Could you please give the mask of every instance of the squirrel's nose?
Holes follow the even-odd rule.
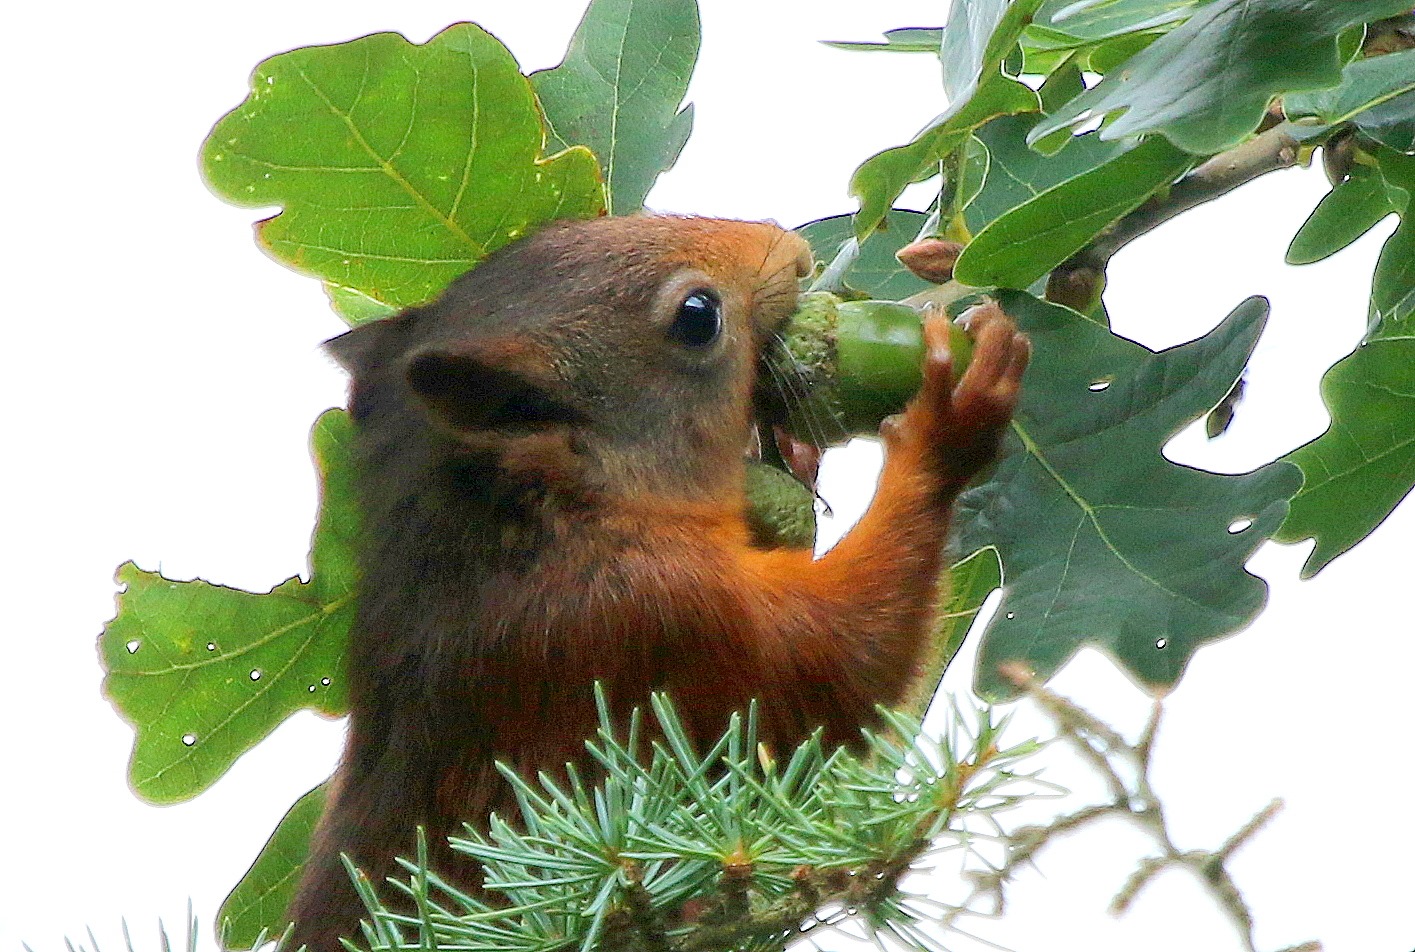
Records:
[[[803,278],[812,274],[814,266],[813,254],[808,243],[798,235],[792,234],[798,241],[800,246],[796,261],[796,277]]]

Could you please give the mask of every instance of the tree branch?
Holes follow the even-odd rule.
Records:
[[[1112,256],[1131,241],[1187,210],[1217,198],[1239,186],[1270,172],[1293,166],[1298,159],[1301,144],[1292,134],[1292,124],[1284,122],[1227,151],[1214,156],[1182,178],[1167,190],[1152,197],[1135,210],[1109,226],[1088,245],[1053,270],[1048,280],[1046,299],[1086,312],[1093,306],[1100,293],[1106,266]]]
[[[1150,781],[1154,743],[1159,728],[1161,708],[1157,702],[1138,741],[1130,745],[1116,731],[1070,701],[1044,688],[1024,667],[1009,664],[1004,673],[1030,697],[1056,725],[1059,733],[1106,782],[1115,798],[1059,817],[1044,826],[1018,829],[1008,837],[1009,851],[1004,863],[986,874],[974,876],[975,894],[989,895],[1000,912],[1004,886],[1023,866],[1032,864],[1037,853],[1059,837],[1110,816],[1125,817],[1146,832],[1159,848],[1159,854],[1143,859],[1111,902],[1111,913],[1124,914],[1140,891],[1160,873],[1171,868],[1187,869],[1198,878],[1233,924],[1245,949],[1254,952],[1253,917],[1226,865],[1232,854],[1273,818],[1281,808],[1281,801],[1272,801],[1216,850],[1180,850],[1173,840],[1163,806]],[[1291,947],[1283,952],[1315,952],[1321,945],[1313,942]],[[1117,769],[1117,761],[1128,769]]]

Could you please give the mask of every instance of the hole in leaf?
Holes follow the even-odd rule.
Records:
[[[140,641],[135,639],[127,642],[125,647],[129,654],[134,654],[140,649]]]
[[[1016,618],[1016,613],[1010,611],[1006,613],[1005,618],[1009,620]]]
[[[208,642],[206,645],[206,650],[211,651],[217,650],[217,646],[215,642]]]
[[[331,679],[327,677],[321,679],[321,684],[328,687],[331,683]]]
[[[1098,130],[1105,119],[1104,114],[1094,114],[1091,110],[1087,110],[1078,116],[1071,130],[1073,135],[1080,135]]]
[[[1159,638],[1155,643],[1155,647],[1158,649],[1163,649],[1167,647],[1168,642],[1168,638]]]
[[[250,679],[253,681],[258,681],[262,675],[262,671],[259,669],[252,669],[250,673]]]
[[[187,733],[182,735],[181,740],[184,745],[189,747],[194,746],[197,740],[197,736],[193,733]]]
[[[1092,382],[1088,385],[1088,389],[1092,392],[1101,392],[1106,390],[1113,383],[1113,378],[1109,377],[1100,378]]]
[[[1227,527],[1227,531],[1231,534],[1238,534],[1250,528],[1253,524],[1253,519],[1244,517],[1234,521]]]

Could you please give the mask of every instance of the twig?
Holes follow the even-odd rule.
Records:
[[[1245,949],[1254,952],[1252,914],[1225,865],[1232,855],[1280,812],[1282,801],[1274,800],[1226,840],[1218,850],[1180,850],[1171,838],[1163,807],[1151,786],[1150,776],[1153,750],[1161,719],[1161,705],[1157,702],[1138,740],[1131,746],[1115,731],[1067,699],[1047,690],[1021,666],[1010,666],[1002,672],[1036,702],[1057,726],[1058,733],[1075,747],[1088,764],[1104,778],[1115,799],[1058,817],[1045,826],[1021,828],[1009,836],[1009,853],[1001,866],[984,874],[975,874],[975,896],[991,896],[997,913],[1002,912],[1003,888],[1022,866],[1031,864],[1038,852],[1058,837],[1109,816],[1125,817],[1145,831],[1159,847],[1158,855],[1145,858],[1127,879],[1111,903],[1111,914],[1123,914],[1143,888],[1165,869],[1186,868],[1199,879],[1236,928]],[[1321,945],[1312,941],[1283,952],[1316,952]],[[1133,779],[1127,782],[1115,765],[1118,759],[1133,769]]]
[[[1168,189],[1152,197],[1136,209],[1109,226],[1088,245],[1053,270],[1048,280],[1047,300],[1074,306],[1096,298],[1109,259],[1128,243],[1183,212],[1219,197],[1239,186],[1270,172],[1290,167],[1298,161],[1301,146],[1292,133],[1292,125],[1284,121],[1245,142],[1204,162]]]

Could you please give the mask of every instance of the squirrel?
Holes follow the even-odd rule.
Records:
[[[555,223],[491,254],[431,303],[352,329],[326,345],[351,376],[350,400],[363,519],[359,604],[351,635],[348,735],[289,915],[297,924],[289,947],[336,952],[366,914],[339,856],[346,853],[378,889],[415,850],[415,827],[425,828],[431,865],[444,879],[476,891],[479,871],[446,844],[464,823],[519,815],[512,789],[493,765],[499,760],[525,775],[571,763],[590,766],[582,741],[597,720],[591,684],[599,680],[617,718],[664,689],[697,740],[713,740],[754,698],[760,702],[760,738],[775,749],[789,749],[821,727],[827,744],[850,743],[881,705],[900,701],[925,651],[953,498],[993,457],[1017,399],[1030,345],[995,305],[976,310],[973,363],[955,386],[943,315],[926,317],[923,386],[905,411],[881,426],[887,457],[870,510],[828,553],[754,545],[745,518],[745,452],[754,430],[761,354],[796,306],[798,280],[812,269],[809,247],[799,236],[767,223],[646,215]]]

